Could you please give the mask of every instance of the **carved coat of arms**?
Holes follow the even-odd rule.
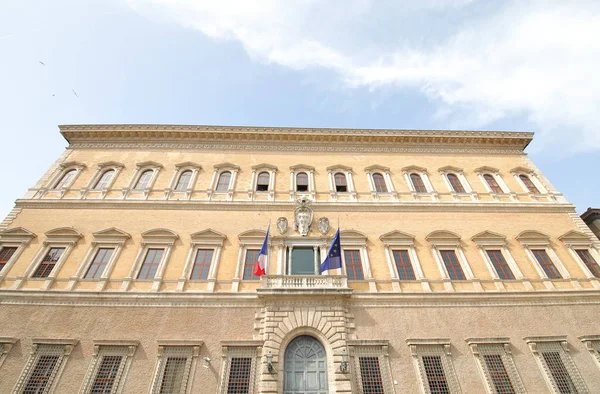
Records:
[[[287,231],[288,227],[288,223],[287,218],[283,217],[279,217],[277,221],[277,228],[280,234],[284,234]]]
[[[324,235],[328,233],[330,228],[330,224],[328,218],[326,217],[320,217],[318,221],[318,229],[320,233]]]
[[[310,205],[311,205],[311,201],[306,197],[302,197],[296,201],[296,207],[294,211],[294,229],[298,232],[303,236],[307,236],[309,232],[312,228],[313,215],[313,210]]]

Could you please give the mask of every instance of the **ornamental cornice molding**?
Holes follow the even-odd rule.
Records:
[[[221,211],[264,211],[293,210],[296,202],[246,201],[227,201],[159,200],[155,201],[141,200],[86,200],[18,199],[14,205],[19,208],[42,209],[140,209],[163,210],[198,210]],[[312,206],[315,212],[462,212],[506,212],[529,213],[572,213],[575,209],[573,205],[553,202],[547,203],[517,203],[513,202],[501,203],[455,202],[429,202],[425,201],[395,202],[339,202],[317,201]]]

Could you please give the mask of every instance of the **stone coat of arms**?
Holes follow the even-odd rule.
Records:
[[[296,201],[296,207],[294,211],[294,229],[302,236],[307,236],[312,227],[313,216],[314,216],[313,210],[311,207],[311,201],[306,197],[302,197]]]

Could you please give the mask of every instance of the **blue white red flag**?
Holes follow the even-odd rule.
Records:
[[[262,247],[259,253],[258,259],[255,265],[254,275],[259,277],[265,275],[266,271],[266,265],[268,258],[268,242],[270,227],[269,225]]]
[[[340,238],[340,231],[339,226],[334,237],[329,250],[327,256],[323,262],[320,266],[320,272],[322,273],[327,270],[336,269],[342,267],[341,255]]]

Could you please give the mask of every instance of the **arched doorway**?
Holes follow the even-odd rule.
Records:
[[[313,337],[304,335],[296,338],[289,344],[285,352],[284,365],[284,394],[328,394],[327,371],[327,362],[325,349],[321,343]]]

